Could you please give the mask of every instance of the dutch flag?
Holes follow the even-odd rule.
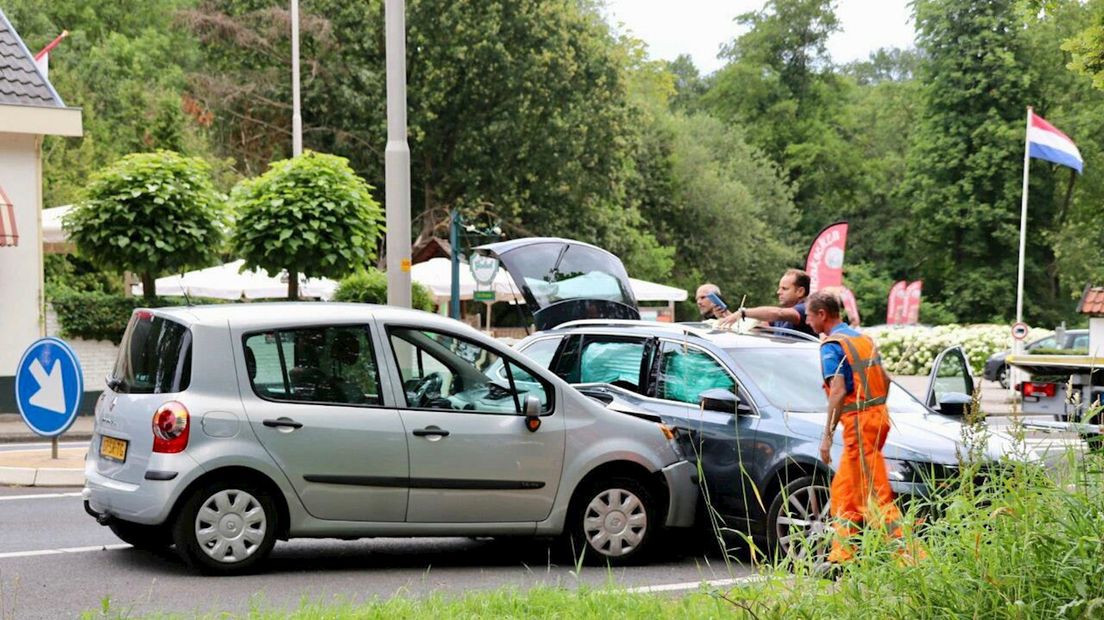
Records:
[[[1071,139],[1040,116],[1030,111],[1027,133],[1028,151],[1029,156],[1072,168],[1081,174],[1083,166],[1083,162],[1080,152]]]

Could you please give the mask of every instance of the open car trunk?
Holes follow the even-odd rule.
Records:
[[[582,319],[619,319],[638,320],[640,316],[625,267],[616,256],[595,246],[572,240],[556,238],[526,238],[481,246],[475,249],[481,254],[497,258],[521,291],[538,330],[549,329],[568,321]]]

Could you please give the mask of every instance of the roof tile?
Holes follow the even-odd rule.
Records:
[[[0,104],[63,107],[65,105],[52,87],[37,69],[32,56],[1,9],[0,11]]]
[[[1078,306],[1077,311],[1082,314],[1095,315],[1104,315],[1104,287],[1086,287],[1081,300]]]

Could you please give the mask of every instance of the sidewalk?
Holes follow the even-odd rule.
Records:
[[[0,485],[31,486],[82,486],[84,482],[83,469],[87,446],[60,448],[57,459],[53,459],[49,439],[41,437],[30,430],[18,414],[0,414]],[[78,416],[71,427],[58,438],[60,442],[88,442],[92,436],[93,416]]]

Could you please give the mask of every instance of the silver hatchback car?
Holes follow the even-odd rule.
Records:
[[[94,431],[86,463],[85,509],[127,543],[143,548],[175,548],[188,563],[205,573],[226,574],[250,570],[270,552],[276,540],[298,537],[565,535],[584,560],[616,563],[640,560],[664,527],[691,526],[698,495],[693,466],[682,458],[672,429],[650,420],[614,412],[582,395],[548,370],[462,323],[424,312],[361,304],[287,303],[226,305],[139,310],[132,315],[108,386],[96,406]]]

